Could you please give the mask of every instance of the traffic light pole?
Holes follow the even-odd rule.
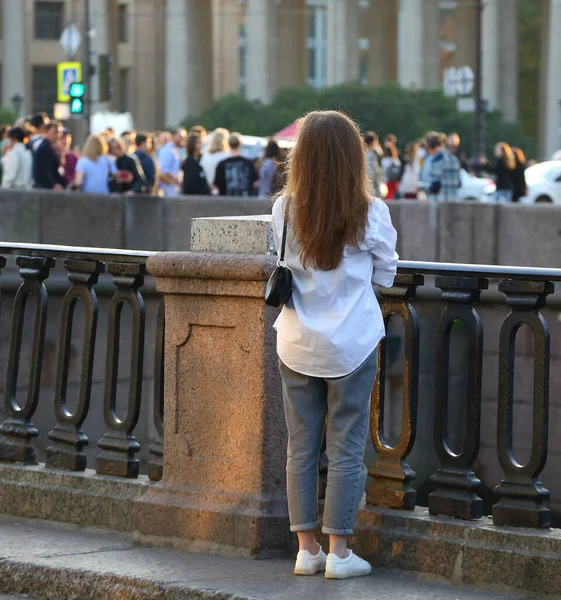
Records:
[[[91,131],[92,101],[92,83],[93,67],[91,61],[92,52],[91,51],[91,30],[90,7],[90,0],[85,0],[85,14],[84,27],[85,31],[84,48],[85,59],[84,62],[84,71],[85,75],[84,80],[85,86],[83,119],[84,121],[84,131],[86,137],[90,135]]]

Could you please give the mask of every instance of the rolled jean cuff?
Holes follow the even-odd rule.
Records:
[[[343,529],[345,530],[338,529],[334,529],[328,528],[324,526],[322,529],[322,533],[326,535],[348,536],[352,536],[353,534],[353,529]]]
[[[321,522],[317,521],[316,522],[300,525],[295,525],[290,527],[290,531],[294,533],[295,532],[301,532],[314,530],[318,528]]]

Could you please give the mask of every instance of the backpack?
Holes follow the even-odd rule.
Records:
[[[401,179],[401,167],[400,165],[396,163],[392,163],[389,167],[387,171],[388,181],[391,182],[399,182]]]

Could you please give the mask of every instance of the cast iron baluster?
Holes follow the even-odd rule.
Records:
[[[63,263],[69,274],[69,279],[72,284],[64,298],[61,321],[60,343],[55,394],[55,412],[57,419],[57,424],[47,437],[55,443],[47,448],[46,467],[74,471],[82,471],[86,470],[87,458],[82,449],[89,443],[81,428],[89,413],[98,311],[97,297],[92,287],[97,283],[99,276],[104,270],[103,263],[93,260],[68,259]],[[69,410],[66,401],[74,311],[78,300],[83,300],[86,312],[85,329],[78,407],[73,415]]]
[[[546,321],[539,310],[545,305],[546,297],[554,291],[554,283],[530,281],[507,281],[499,283],[499,290],[505,294],[512,311],[503,325],[500,337],[497,447],[499,462],[505,474],[503,481],[495,490],[500,500],[493,508],[493,520],[496,525],[543,528],[548,528],[551,524],[550,512],[543,504],[551,496],[538,479],[546,464],[548,445],[549,371],[550,359],[550,334]],[[533,429],[531,457],[524,467],[515,460],[513,449],[513,387],[515,360],[515,338],[517,332],[524,323],[532,329],[535,338],[534,367]]]
[[[448,306],[440,320],[437,333],[435,404],[435,447],[442,466],[430,480],[436,484],[436,490],[429,496],[429,513],[436,515],[443,515],[465,519],[479,519],[483,513],[483,503],[477,492],[482,483],[473,472],[473,465],[480,447],[481,399],[483,344],[483,330],[480,318],[474,307],[480,296],[481,291],[488,288],[488,280],[483,278],[443,276],[436,278],[436,286],[442,289],[444,299],[448,301]],[[462,322],[466,328],[469,336],[468,382],[466,420],[466,435],[463,451],[459,455],[452,451],[448,442],[448,396],[450,339],[453,326],[456,322]]]
[[[104,405],[104,417],[108,431],[98,443],[102,451],[96,458],[96,473],[133,478],[139,475],[139,462],[135,455],[141,448],[132,433],[138,422],[141,404],[145,322],[145,312],[143,299],[138,289],[143,285],[146,268],[144,264],[119,263],[109,263],[108,270],[113,276],[113,281],[117,288],[109,307],[109,320],[107,346],[106,381]],[[122,311],[124,303],[130,304],[133,312],[131,368],[127,414],[121,421],[116,413],[117,384],[119,359],[120,324]]]
[[[158,438],[150,448],[150,452],[154,458],[149,462],[148,469],[149,479],[153,481],[161,481],[163,473],[163,442],[164,430],[163,426],[164,408],[164,351],[165,329],[165,309],[164,300],[162,299],[158,309],[155,354],[154,397],[154,422],[158,436]]]
[[[47,279],[51,268],[55,267],[55,258],[18,256],[16,262],[20,269],[20,274],[24,281],[17,291],[14,301],[11,336],[7,369],[5,397],[5,408],[8,418],[0,427],[0,460],[30,464],[36,464],[36,453],[30,442],[32,438],[37,437],[38,432],[32,421],[38,405],[41,381],[41,376],[48,302],[48,296],[43,281]],[[24,406],[20,407],[17,402],[17,391],[18,377],[26,303],[30,296],[34,297],[36,304],[33,342],[27,398]]]
[[[371,505],[410,510],[415,509],[416,493],[410,484],[415,477],[415,473],[405,461],[415,443],[417,420],[419,358],[419,344],[420,334],[417,313],[409,301],[415,296],[417,287],[423,285],[424,279],[423,275],[401,274],[396,277],[393,289],[380,289],[383,300],[382,308],[386,328],[392,315],[399,315],[403,320],[405,328],[405,352],[402,427],[400,439],[395,448],[389,445],[384,436],[384,413],[386,358],[386,339],[381,343],[379,349],[379,371],[372,398],[370,426],[371,434],[377,457],[369,470],[372,480],[367,489],[367,503]]]

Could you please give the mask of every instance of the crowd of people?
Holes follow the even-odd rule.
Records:
[[[456,132],[448,135],[437,132],[429,132],[420,140],[406,144],[403,153],[399,152],[396,135],[390,134],[385,137],[382,145],[377,135],[373,132],[367,132],[363,137],[366,148],[368,174],[372,182],[376,195],[391,200],[403,199],[414,200],[433,199],[443,201],[456,201],[462,185],[462,170],[469,174],[494,178],[496,185],[495,199],[499,202],[518,202],[527,192],[525,174],[528,163],[521,148],[511,148],[506,142],[496,144],[494,162],[489,162],[482,157],[475,165],[470,164],[460,146],[460,137]]]
[[[21,119],[13,125],[0,128],[2,188],[36,188],[58,190],[69,189],[95,194],[145,194],[159,196],[193,195],[250,196],[271,197],[283,189],[286,152],[274,139],[269,141],[261,157],[255,161],[242,156],[243,136],[220,128],[209,134],[203,126],[196,126],[187,131],[181,128],[171,132],[144,133],[127,131],[118,135],[110,128],[88,137],[83,148],[73,147],[71,133],[58,122],[50,119],[45,113],[39,113],[28,119]],[[447,135],[430,131],[419,141],[407,143],[401,151],[395,134],[386,135],[382,144],[375,132],[369,131],[363,136],[368,174],[376,196],[392,201],[397,199],[455,201],[462,184],[461,170],[473,171],[460,148],[460,137],[454,133]],[[495,148],[495,162],[483,164],[485,172],[493,175],[496,182],[496,200],[503,202],[518,201],[526,192],[524,173],[526,162],[523,151],[500,142]]]

